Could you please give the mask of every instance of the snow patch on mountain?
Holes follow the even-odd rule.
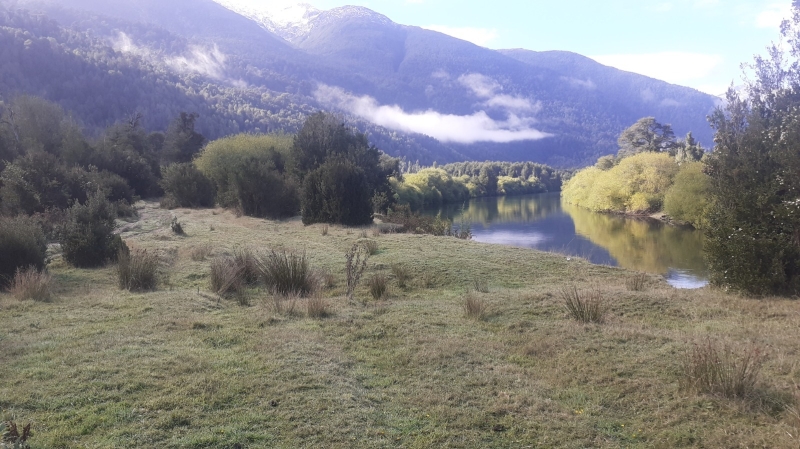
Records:
[[[290,42],[296,42],[310,33],[313,28],[345,19],[354,19],[367,20],[382,24],[393,24],[390,19],[367,8],[356,6],[344,6],[325,11],[318,9],[307,3],[290,3],[277,1],[261,2],[249,0],[213,0],[226,8],[254,21],[267,30]]]

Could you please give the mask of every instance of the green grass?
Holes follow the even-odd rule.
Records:
[[[796,301],[777,299],[752,300],[712,290],[679,291],[652,277],[645,291],[630,291],[625,283],[634,273],[528,250],[426,235],[383,234],[380,251],[369,259],[366,279],[397,264],[410,269],[412,278],[430,280],[431,289],[415,282],[376,303],[364,282],[355,291],[356,301],[346,300],[345,254],[359,238],[359,230],[331,226],[327,236],[294,220],[279,222],[240,217],[221,210],[165,211],[140,203],[140,221],[126,225],[122,235],[130,244],[157,254],[169,279],[155,292],[139,293],[118,290],[114,267],[86,270],[68,267],[56,253],[49,268],[55,289],[53,302],[18,301],[8,294],[0,293],[0,419],[33,424],[32,447],[126,448],[131,447],[195,448],[228,447],[262,448],[593,447],[609,448],[736,447],[797,447],[800,424],[792,396],[800,379],[800,343],[795,335],[800,315]],[[306,299],[281,299],[283,311],[275,311],[275,298],[264,289],[249,287],[250,306],[210,294],[208,260],[192,260],[193,249],[207,244],[215,255],[230,256],[240,247],[305,254],[314,270],[328,271],[338,282],[318,293],[324,301],[324,319],[308,314]],[[769,349],[748,401],[684,389],[684,362],[696,342],[708,338]],[[566,312],[560,293],[567,284],[603,293],[606,314],[602,325],[576,323]],[[490,279],[492,289],[479,298],[491,312],[481,320],[465,319],[464,289],[475,279]],[[176,236],[170,229],[170,213],[178,213],[187,236]],[[296,300],[294,313],[286,312],[291,300]]]

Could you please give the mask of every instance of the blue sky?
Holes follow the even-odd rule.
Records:
[[[397,23],[434,29],[451,34],[490,48],[525,48],[531,50],[566,50],[592,57],[603,63],[715,94],[722,94],[730,83],[742,84],[740,63],[752,61],[754,54],[764,54],[765,47],[779,38],[778,26],[782,17],[788,17],[792,0],[608,0],[602,1],[570,0],[532,0],[522,1],[502,0],[480,1],[444,0],[304,0],[321,9],[327,9],[348,4],[365,6],[387,16]],[[285,0],[266,0],[271,5]]]

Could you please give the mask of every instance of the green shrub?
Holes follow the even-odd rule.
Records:
[[[137,250],[131,251],[121,250],[118,255],[117,272],[119,288],[133,292],[155,290],[158,283],[158,258],[154,253],[149,253],[145,250]]]
[[[209,207],[213,207],[215,194],[214,185],[206,176],[191,163],[175,163],[162,168],[162,177],[160,184],[169,200],[165,200],[166,204],[172,205],[176,207],[187,207],[192,208]]]
[[[115,260],[120,250],[127,247],[118,235],[114,235],[116,211],[114,206],[101,194],[97,193],[90,197],[86,204],[75,204],[68,210],[66,222],[61,233],[61,244],[65,260],[76,267],[96,267]]]
[[[314,278],[305,254],[270,251],[269,253],[256,258],[264,284],[276,294],[305,296],[315,291]]]
[[[44,234],[41,228],[34,219],[22,216],[12,218],[0,217],[0,267],[0,287],[7,287],[18,269],[26,269],[31,266],[39,270],[44,268],[46,260],[46,242]]]
[[[309,173],[304,180],[302,196],[302,219],[304,224],[323,223],[334,223],[352,226],[361,226],[372,222],[372,211],[371,194],[366,175],[362,169],[349,161],[342,159],[332,159]]]
[[[708,205],[710,178],[703,171],[703,164],[699,162],[687,162],[682,165],[674,180],[674,184],[667,190],[664,200],[664,212],[676,220],[690,224],[697,228],[702,228],[705,222]]]
[[[32,152],[18,158],[11,164],[6,167],[0,175],[0,196],[2,200],[3,207],[8,213],[15,214],[23,213],[28,215],[53,208],[66,209],[74,200],[85,201],[86,197],[86,172],[80,169],[69,169],[52,154],[41,152]]]
[[[293,216],[300,210],[297,188],[293,180],[286,174],[276,169],[272,163],[254,161],[242,167],[230,177],[230,187],[239,207],[245,215],[256,217],[271,218],[281,218]]]

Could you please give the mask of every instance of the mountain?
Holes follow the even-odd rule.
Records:
[[[292,133],[308,112],[321,108],[339,111],[350,122],[368,134],[372,142],[391,154],[426,163],[465,160],[530,160],[568,167],[592,163],[598,156],[615,152],[617,134],[643,116],[654,116],[663,123],[671,123],[677,135],[691,131],[704,145],[711,145],[712,133],[705,120],[719,99],[694,90],[607,67],[585,57],[569,52],[495,51],[419,27],[401,25],[367,8],[349,6],[323,11],[301,4],[286,8],[243,9],[227,0],[140,0],[132,3],[115,0],[7,0],[8,10],[18,15],[23,7],[34,17],[53,19],[58,32],[39,30],[38,39],[54,38],[66,59],[86,54],[80,61],[86,71],[94,64],[98,81],[111,65],[138,90],[136,96],[117,96],[118,107],[101,122],[79,98],[70,98],[64,84],[75,85],[79,80],[57,71],[48,80],[26,72],[34,69],[11,59],[21,77],[0,80],[0,94],[7,96],[17,92],[41,94],[73,111],[89,126],[104,126],[108,120],[120,118],[121,101],[131,100],[129,107],[162,120],[190,106],[201,113],[198,128],[212,139],[230,132],[285,130]],[[97,83],[91,105],[115,96],[120,86],[108,80]],[[11,28],[25,33],[26,20],[17,19]],[[163,86],[148,97],[148,85]],[[24,50],[24,40],[13,44]],[[31,75],[33,81],[16,81]]]

